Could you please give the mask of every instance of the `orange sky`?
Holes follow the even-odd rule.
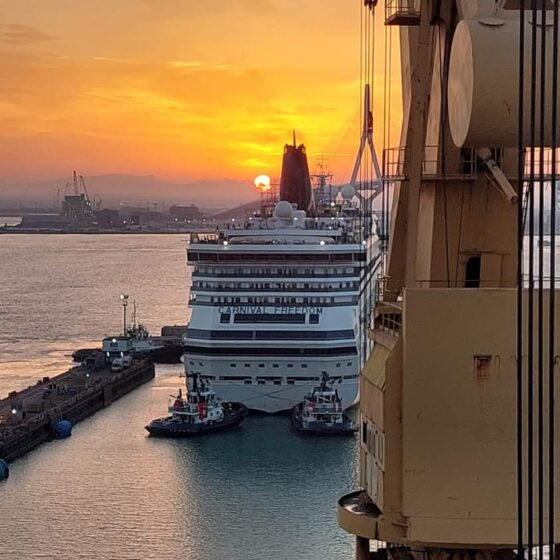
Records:
[[[94,0],[0,0],[0,182],[67,176],[74,167],[86,175],[105,173],[153,174],[172,181],[220,177],[249,179],[262,172],[278,176],[282,147],[296,127],[299,139],[307,144],[311,167],[324,150],[338,181],[346,181],[356,143],[359,87],[359,37],[361,0]],[[381,31],[378,52],[382,51]]]

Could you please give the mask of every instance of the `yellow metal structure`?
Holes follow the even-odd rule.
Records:
[[[491,91],[477,79],[494,64],[499,70],[518,58],[511,30],[519,16],[518,3],[481,0],[421,0],[409,3],[417,21],[411,26],[412,15],[400,28],[400,37],[404,116],[400,146],[394,148],[393,169],[385,169],[386,179],[394,182],[390,243],[384,290],[373,317],[370,334],[376,345],[361,375],[360,490],[339,499],[338,518],[340,526],[357,537],[357,559],[370,559],[370,539],[412,547],[406,552],[394,552],[395,557],[422,549],[425,558],[513,558],[517,542],[516,471],[516,316],[517,204],[521,203],[517,181],[517,139],[512,137],[512,122],[504,123],[502,112],[493,121],[484,111],[486,102],[495,105],[511,97],[512,80],[492,80]],[[469,121],[458,104],[457,88],[465,86],[449,81],[468,72],[476,78],[469,102],[476,113]],[[451,68],[454,35],[464,42],[466,31],[471,47],[468,70]],[[476,142],[456,146],[447,114],[464,119],[453,124],[463,131],[463,138],[476,138]],[[489,172],[487,157],[500,173]],[[555,519],[556,534],[560,536],[560,518]],[[516,105],[506,108],[516,117]],[[398,26],[398,17],[388,23]],[[493,53],[492,40],[499,46]]]

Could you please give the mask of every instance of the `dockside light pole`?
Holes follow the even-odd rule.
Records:
[[[123,310],[123,336],[126,336],[127,332],[127,308],[128,300],[129,296],[125,294],[121,294],[120,299],[122,300]]]

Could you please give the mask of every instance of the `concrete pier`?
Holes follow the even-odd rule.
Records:
[[[136,360],[129,368],[117,373],[111,372],[108,368],[98,369],[79,366],[53,378],[44,378],[25,390],[11,392],[7,398],[0,400],[0,459],[10,462],[22,456],[44,442],[53,439],[53,427],[59,420],[69,420],[73,425],[109,405],[114,401],[150,379],[154,378],[155,373],[154,364],[146,360]]]

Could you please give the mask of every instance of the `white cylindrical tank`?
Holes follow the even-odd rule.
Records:
[[[484,147],[505,146],[516,147],[518,142],[519,54],[519,20],[500,20],[491,18],[480,20],[462,20],[456,28],[451,51],[448,90],[449,124],[454,143],[459,147]],[[553,57],[553,31],[550,25],[544,27],[539,24],[536,28],[538,46],[544,28],[547,52],[545,118],[545,146],[551,145],[551,102],[553,63],[560,64],[560,57]],[[531,62],[531,48],[533,24],[527,14],[525,37],[525,74],[524,95],[525,103],[523,139],[525,145],[532,144],[530,136]],[[535,145],[540,145],[540,129],[538,125],[540,105],[537,98],[536,106],[537,116]],[[540,98],[540,68],[536,67],[537,97]],[[559,114],[560,118],[560,104],[557,99]],[[560,125],[557,131],[560,139]]]

